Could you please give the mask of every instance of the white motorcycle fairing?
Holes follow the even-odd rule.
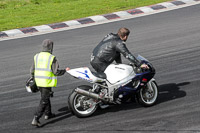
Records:
[[[68,70],[67,72],[71,75],[76,78],[82,79],[92,83],[101,82],[105,81],[104,80],[93,75],[89,68],[87,67],[80,67],[82,68],[77,68]]]
[[[132,67],[133,66],[122,64],[112,64],[108,66],[104,72],[106,74],[107,78],[108,81],[112,84],[114,84],[120,81],[121,81],[126,78],[130,76],[131,74],[131,77],[135,76],[135,73]]]
[[[135,73],[132,67],[133,66],[122,64],[110,64],[106,69],[104,73],[106,74],[107,78],[105,80],[95,76],[92,73],[88,67],[84,67],[72,69],[68,71],[67,72],[74,77],[85,80],[92,83],[101,82],[105,81],[106,80],[111,84],[115,84],[125,80],[129,78],[130,76],[133,77],[135,76]]]

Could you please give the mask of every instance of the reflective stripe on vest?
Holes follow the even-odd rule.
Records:
[[[34,72],[35,79],[37,86],[42,87],[56,87],[57,83],[57,78],[53,73],[51,69],[52,64],[53,60],[56,57],[47,52],[42,52],[40,53],[35,55],[34,59],[35,67],[35,74]]]

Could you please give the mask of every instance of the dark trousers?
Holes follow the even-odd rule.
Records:
[[[96,72],[104,72],[107,67],[109,64],[101,61],[96,57],[90,62],[90,63],[93,68],[94,68]]]
[[[51,91],[51,87],[38,87],[41,93],[41,98],[39,106],[36,111],[35,115],[39,120],[40,116],[41,118],[43,114],[47,115],[51,115],[52,111],[51,113],[51,104],[50,100],[52,89]]]

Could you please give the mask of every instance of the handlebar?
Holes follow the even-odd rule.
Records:
[[[143,62],[140,64],[145,64],[150,68],[148,69],[144,69],[140,67],[138,67],[131,63],[129,65],[133,67],[133,69],[135,72],[136,73],[140,73],[149,71],[155,73],[155,69],[154,69],[153,65],[147,62]]]

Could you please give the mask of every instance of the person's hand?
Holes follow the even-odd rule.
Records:
[[[148,65],[144,64],[143,63],[140,67],[143,69],[149,69]]]
[[[67,66],[66,71],[70,70],[69,66],[68,68]]]

